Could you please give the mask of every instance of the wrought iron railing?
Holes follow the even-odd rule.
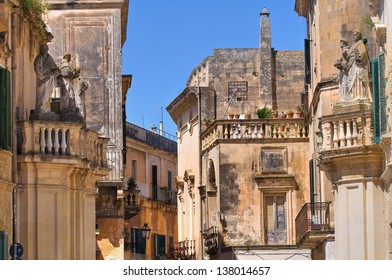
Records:
[[[202,233],[204,240],[204,244],[206,252],[206,253],[210,255],[215,253],[218,252],[218,230],[217,226],[213,226],[209,228]]]
[[[296,231],[297,243],[307,232],[316,231],[326,231],[331,229],[330,222],[330,213],[329,208],[330,202],[317,202],[315,203],[306,203],[302,208],[295,220],[296,226]]]
[[[153,194],[152,199],[158,201],[173,205],[177,205],[177,196],[176,192],[173,191],[166,188],[160,187],[155,187],[155,190],[153,190]]]

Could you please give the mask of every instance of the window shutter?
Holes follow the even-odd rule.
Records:
[[[380,135],[386,134],[387,130],[387,125],[386,104],[386,82],[384,74],[385,70],[385,53],[381,52],[379,55],[378,69],[379,87],[379,93],[380,99],[379,97],[380,115]]]
[[[8,260],[8,253],[7,255],[8,249],[8,236],[6,232],[2,231],[0,231],[0,260]]]
[[[310,41],[309,39],[305,39],[304,43],[304,47],[305,65],[305,84],[310,84],[311,82],[311,64],[310,47]]]
[[[11,149],[11,106],[10,85],[10,72],[5,69],[0,68],[0,148],[5,149]]]
[[[374,125],[374,142],[379,144],[380,140],[380,108],[379,104],[380,104],[379,82],[379,59],[377,58],[372,61],[372,83],[373,103]]]

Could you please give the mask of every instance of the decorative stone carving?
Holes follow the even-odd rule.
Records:
[[[341,40],[342,57],[337,60],[334,65],[337,68],[341,71],[340,79],[339,83],[340,83],[340,101],[368,100],[371,101],[371,94],[369,84],[369,62],[368,55],[364,41],[362,39],[362,35],[360,31],[354,29],[353,34],[354,44],[349,49],[345,40]]]
[[[48,53],[49,49],[47,44],[42,44],[40,48],[40,53],[36,58],[34,62],[34,69],[36,73],[36,113],[50,113],[51,111],[50,104],[52,96],[58,81],[58,77],[61,73],[59,68],[54,61],[50,54]]]
[[[9,32],[3,31],[1,32],[0,33],[0,46],[2,46],[2,48],[0,48],[0,57],[8,58],[12,56],[13,54],[13,53],[10,48],[8,42],[8,33]]]
[[[43,44],[40,49],[40,53],[35,60],[34,66],[37,76],[36,109],[38,114],[51,112],[50,104],[53,98],[60,98],[60,112],[64,117],[65,120],[70,120],[85,121],[86,114],[85,103],[85,92],[88,88],[89,84],[80,77],[80,70],[78,67],[72,68],[70,64],[71,58],[71,54],[68,53],[64,55],[59,68],[55,63],[53,59],[49,54],[47,45]],[[77,116],[75,118],[71,116]]]

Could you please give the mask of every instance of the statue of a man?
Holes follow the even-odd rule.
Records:
[[[56,86],[57,82],[57,78],[60,74],[60,70],[48,52],[49,48],[48,48],[47,44],[42,44],[40,48],[40,52],[36,58],[34,62],[34,69],[36,73],[36,113],[47,113],[51,112],[50,104],[52,96]]]
[[[369,61],[367,52],[366,47],[362,39],[362,35],[360,31],[354,29],[353,34],[353,38],[355,43],[352,45],[348,53],[348,62],[347,67],[348,71],[347,84],[347,89],[350,95],[352,100],[361,99],[365,99],[372,100],[371,96],[369,84]]]

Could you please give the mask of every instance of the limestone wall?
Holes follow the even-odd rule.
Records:
[[[307,143],[293,143],[262,145],[249,143],[245,145],[231,144],[223,144],[219,145],[219,161],[216,160],[216,148],[210,151],[211,157],[217,164],[218,191],[216,202],[218,206],[216,210],[225,214],[225,227],[224,242],[226,246],[237,245],[266,245],[264,235],[265,228],[263,216],[263,195],[278,193],[282,193],[281,189],[274,190],[274,183],[271,183],[267,190],[262,190],[255,180],[255,176],[262,171],[261,154],[261,149],[269,149],[273,148],[282,149],[287,152],[287,174],[293,175],[297,186],[287,190],[286,203],[286,212],[288,235],[288,244],[295,244],[295,218],[301,208],[303,203],[309,199],[309,182],[308,169],[307,165],[302,163],[307,162],[308,154]],[[210,211],[210,223],[215,223],[214,217],[215,211]]]
[[[295,112],[296,107],[301,104],[301,94],[304,90],[304,56],[303,51],[276,51],[275,54],[275,85],[275,90],[276,108],[280,111],[284,111],[291,110]]]

